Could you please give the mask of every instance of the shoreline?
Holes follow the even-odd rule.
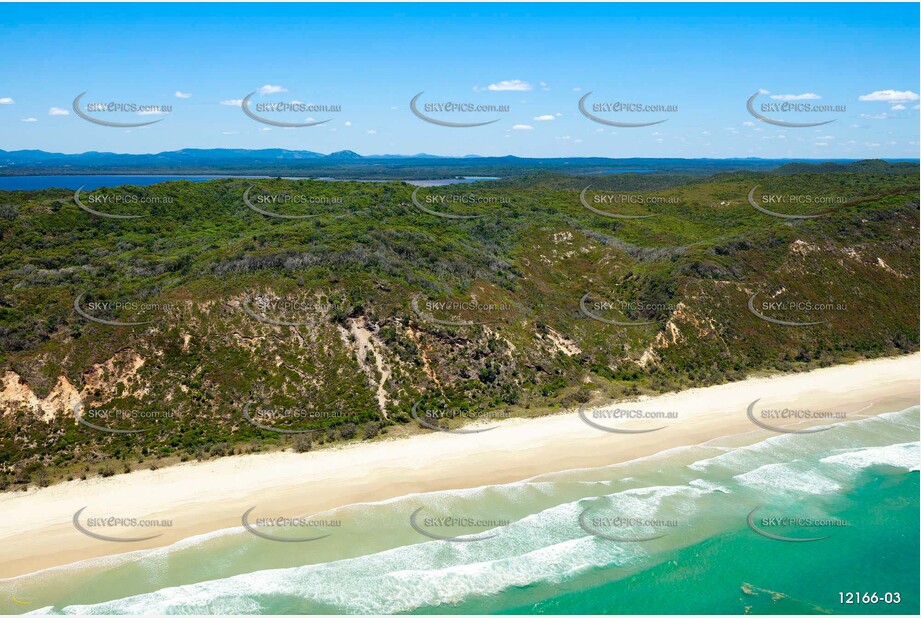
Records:
[[[464,429],[494,427],[489,431],[467,435],[438,432],[352,444],[300,454],[289,451],[231,456],[204,462],[189,462],[154,470],[139,470],[127,475],[65,482],[44,488],[0,495],[0,506],[5,516],[0,538],[5,550],[0,566],[0,579],[10,579],[83,560],[166,546],[189,537],[241,526],[241,515],[252,506],[275,516],[301,516],[351,504],[382,501],[410,494],[517,482],[571,469],[602,467],[650,456],[663,451],[730,436],[748,444],[779,434],[755,425],[746,414],[749,404],[760,398],[758,408],[791,408],[842,412],[850,417],[798,422],[797,429],[846,421],[918,405],[920,352],[903,356],[877,359],[792,374],[779,374],[588,408],[586,415],[599,425],[636,430],[663,429],[632,434],[614,433],[592,428],[574,411],[533,418],[514,418],[491,424],[466,425]],[[79,533],[73,525],[74,514],[85,506],[86,514],[173,520],[156,539],[128,543],[101,541]],[[591,414],[592,409],[617,408],[653,412],[676,412],[676,417],[653,420],[611,420]],[[776,427],[795,428],[780,419],[763,421]],[[154,532],[135,531],[122,536],[145,536]]]

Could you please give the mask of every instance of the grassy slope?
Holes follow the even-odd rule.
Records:
[[[918,225],[917,172],[905,175],[863,167],[860,172],[724,173],[707,180],[641,175],[583,178],[553,175],[419,191],[419,196],[473,194],[511,200],[506,205],[428,205],[433,209],[486,217],[452,221],[425,214],[409,204],[412,187],[397,182],[377,183],[258,180],[256,192],[341,198],[342,204],[261,206],[278,213],[320,215],[303,221],[269,218],[247,209],[240,198],[250,181],[177,182],[107,191],[173,199],[173,203],[92,207],[153,216],[127,221],[97,218],[75,207],[69,191],[0,193],[2,256],[0,260],[0,361],[44,398],[64,375],[97,408],[169,413],[156,420],[133,417],[101,423],[118,429],[150,429],[145,434],[113,435],[77,425],[69,411],[46,423],[29,411],[6,409],[0,428],[0,484],[36,482],[154,459],[168,460],[291,444],[292,438],[247,424],[242,414],[245,403],[299,411],[265,423],[289,429],[317,429],[314,439],[323,442],[375,433],[377,426],[399,432],[417,430],[408,413],[417,401],[459,417],[499,410],[532,415],[587,401],[734,380],[756,370],[791,370],[918,349]],[[847,205],[769,207],[790,214],[827,213],[819,219],[789,221],[764,215],[747,204],[748,191],[757,184],[759,193],[846,196]],[[73,312],[74,297],[85,290],[90,300],[132,300],[171,304],[173,310],[95,312],[106,319],[153,322],[137,327],[111,327],[90,322]],[[632,194],[676,199],[653,205],[598,206],[606,211],[657,216],[632,220],[607,219],[582,208],[577,195],[591,181],[593,191],[629,190]],[[820,312],[772,311],[770,316],[793,321],[828,319],[827,324],[791,328],[762,321],[747,310],[748,297],[757,291],[765,299],[835,303],[836,309]],[[454,326],[433,323],[411,309],[410,297],[426,300],[471,300],[497,306],[489,310],[431,311],[432,316],[447,321],[485,321],[486,325]],[[266,310],[264,315],[303,326],[279,326],[254,320],[240,308],[245,297],[289,303],[289,311]],[[653,321],[653,325],[622,327],[589,319],[578,310],[580,297],[616,304],[598,312],[617,321]],[[646,304],[637,310],[620,302]]]

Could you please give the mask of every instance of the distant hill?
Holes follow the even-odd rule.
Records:
[[[572,175],[600,175],[635,173],[689,174],[702,177],[722,172],[782,170],[779,173],[821,173],[839,171],[857,171],[871,173],[896,173],[918,162],[854,161],[820,161],[748,158],[744,159],[616,158],[593,157],[579,158],[524,158],[512,156],[488,157],[471,154],[459,157],[445,157],[424,153],[409,155],[388,154],[364,156],[348,149],[327,154],[303,150],[269,149],[183,149],[149,154],[125,154],[95,151],[75,154],[52,153],[39,150],[0,151],[0,175],[167,174],[183,175],[206,174],[304,176],[331,176],[344,179],[421,179],[463,176],[519,176],[540,172],[557,172]]]
[[[364,158],[356,152],[349,150],[343,150],[341,151],[337,151],[330,154],[326,156],[330,158],[345,159],[359,159]]]
[[[910,173],[918,168],[918,162],[906,161],[896,161],[890,162],[878,159],[871,159],[845,163],[839,162],[793,162],[784,164],[773,172],[777,174],[830,173],[846,172],[855,173],[882,174],[890,175]]]

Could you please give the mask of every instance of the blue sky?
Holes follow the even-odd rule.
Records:
[[[542,156],[674,157],[917,158],[919,153],[919,5],[914,3],[724,4],[327,4],[1,4],[0,14],[0,150],[37,149],[61,152],[106,151],[137,153],[190,148],[284,148],[329,152],[348,148],[362,154],[412,153]],[[98,116],[120,122],[163,120],[145,128],[106,128],[81,119],[71,109],[73,98],[87,90],[86,101],[173,106],[164,116],[121,113]],[[263,114],[283,121],[332,120],[316,127],[282,128],[262,124],[244,115],[238,101],[255,90],[254,103],[292,101],[341,106],[340,112]],[[507,113],[429,113],[445,121],[499,121],[474,128],[449,128],[424,122],[410,112],[409,100],[423,90],[422,103],[448,101],[509,107]],[[622,128],[593,122],[579,112],[578,99],[592,91],[587,104],[617,102],[677,106],[677,111],[664,113],[599,112],[596,116],[623,122],[668,121],[654,126]],[[784,103],[843,106],[845,111],[815,113],[768,111],[763,115],[785,121],[836,120],[820,127],[780,127],[757,120],[745,109],[748,97],[762,90],[756,105]]]

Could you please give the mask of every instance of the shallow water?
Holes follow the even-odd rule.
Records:
[[[95,560],[2,582],[2,598],[27,599],[28,605],[4,606],[3,611],[18,613],[40,610],[62,613],[669,613],[834,613],[916,613],[918,609],[918,407],[844,423],[820,433],[779,435],[742,448],[722,439],[610,467],[556,473],[518,483],[407,496],[383,502],[345,507],[316,516],[342,525],[308,532],[328,532],[331,536],[311,542],[274,542],[237,528],[189,539],[170,547]],[[790,538],[830,537],[810,542],[779,542],[752,531],[746,518],[755,508],[760,517],[792,516],[844,522],[846,526],[762,528]],[[839,604],[838,592],[900,592],[901,604],[860,607]],[[293,537],[306,534],[303,529],[273,530],[274,535]],[[460,525],[439,520],[448,516],[473,520]],[[426,535],[458,537],[462,540],[436,540]]]

